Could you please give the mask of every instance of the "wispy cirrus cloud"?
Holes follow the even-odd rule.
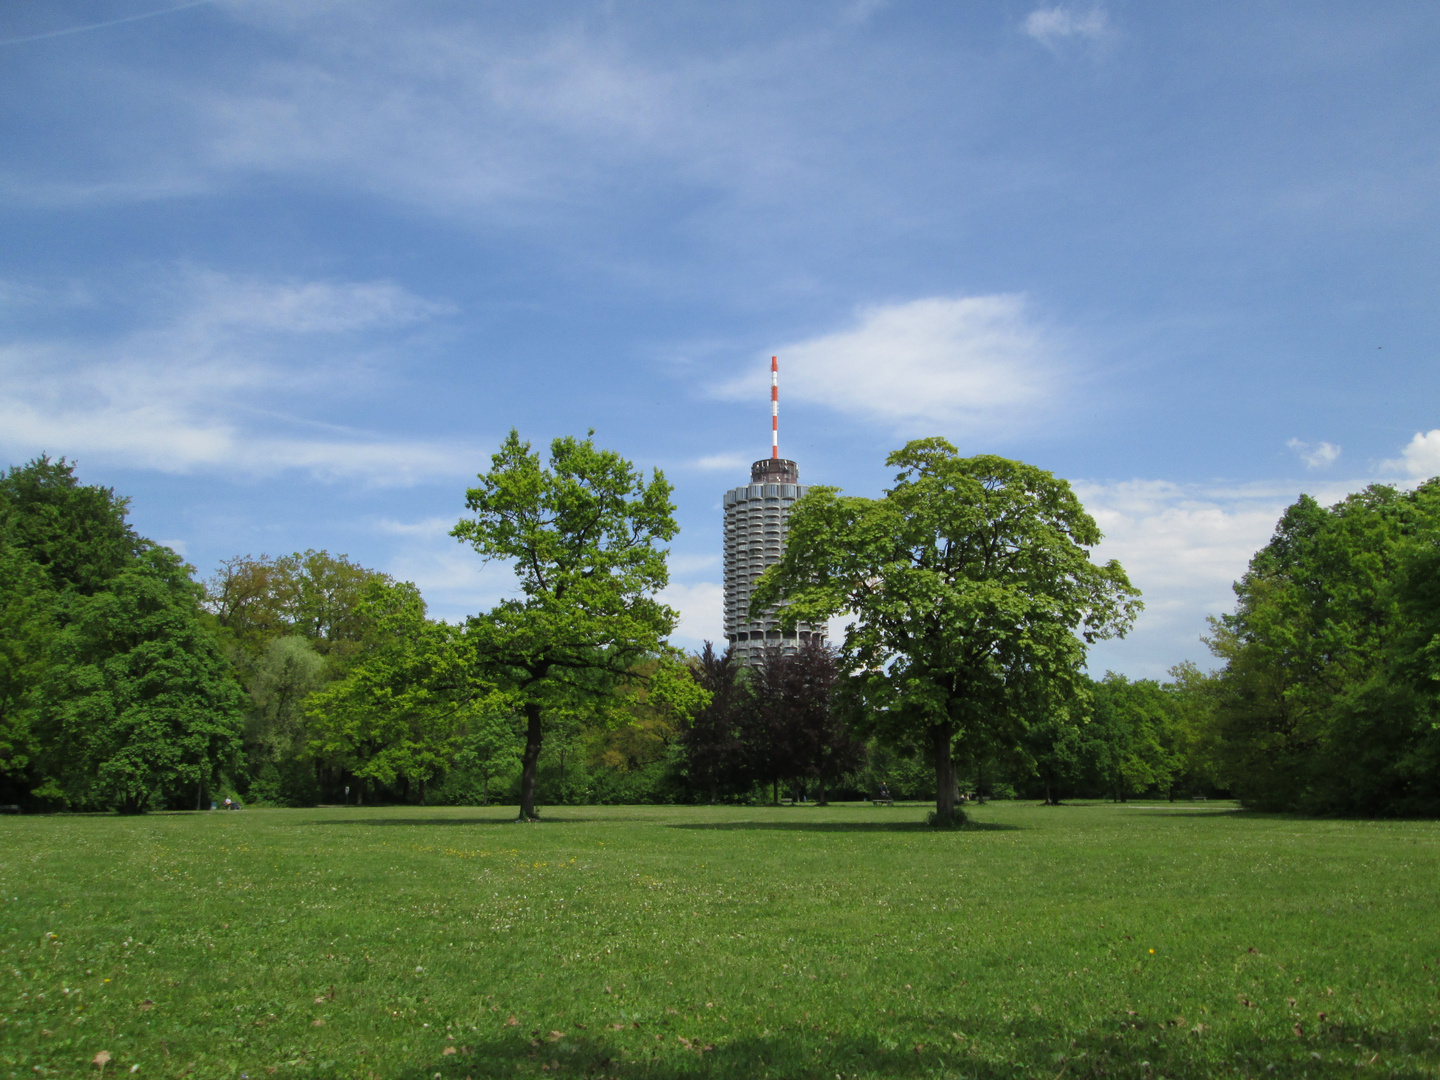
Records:
[[[784,396],[825,405],[903,431],[959,427],[971,433],[1035,427],[1047,418],[1053,402],[1071,387],[1076,375],[1055,338],[1032,318],[1023,297],[1012,293],[962,297],[935,297],[862,309],[851,327],[779,348]],[[762,372],[715,388],[719,396],[735,399],[753,398],[762,386]]]
[[[164,286],[141,325],[102,341],[17,336],[0,344],[0,445],[13,454],[49,452],[174,473],[270,474],[293,470],[323,479],[403,484],[462,472],[474,454],[440,441],[389,435],[316,418],[316,404],[384,380],[374,336],[422,323],[450,310],[445,304],[419,297],[391,282],[272,281],[188,270]]]

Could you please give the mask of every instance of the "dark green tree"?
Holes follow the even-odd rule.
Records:
[[[57,593],[87,596],[106,588],[111,580],[135,559],[143,543],[126,522],[128,499],[117,497],[112,489],[79,483],[72,464],[62,458],[54,462],[44,455],[22,466],[12,467],[0,478],[0,531],[44,570]]]
[[[744,748],[741,737],[743,714],[749,700],[743,674],[743,666],[729,647],[720,655],[707,640],[700,653],[690,659],[690,669],[697,683],[709,696],[709,701],[682,725],[680,737],[691,782],[704,792],[711,805],[718,801],[723,790],[750,786],[744,765]]]
[[[548,468],[513,429],[476,487],[468,489],[466,504],[473,515],[460,521],[451,533],[487,559],[505,559],[513,564],[523,595],[470,620],[467,634],[484,677],[515,694],[526,717],[526,742],[522,758],[521,819],[535,817],[535,783],[547,712],[573,708],[577,697],[604,697],[621,684],[643,678],[641,664],[658,657],[668,658],[653,674],[673,694],[684,694],[694,681],[680,676],[666,641],[677,615],[654,597],[668,582],[664,544],[678,533],[668,482],[658,469],[649,480],[615,452],[598,450],[590,439],[558,438],[551,443]]]
[[[1363,703],[1356,698],[1389,670],[1400,671],[1418,646],[1413,633],[1422,618],[1421,601],[1408,601],[1402,582],[1411,581],[1410,595],[1423,594],[1423,578],[1406,578],[1407,559],[1423,566],[1423,552],[1440,530],[1440,482],[1431,481],[1410,493],[1377,484],[1327,509],[1305,495],[1285,511],[1269,544],[1253,557],[1246,574],[1236,585],[1237,611],[1212,621],[1211,648],[1225,664],[1215,688],[1221,777],[1246,803],[1264,809],[1313,810],[1353,808],[1352,791],[1367,789],[1366,807],[1386,805],[1373,784],[1355,777],[1358,763],[1367,762],[1370,775],[1391,752],[1377,749],[1414,706],[1369,690]]]
[[[887,459],[898,471],[895,484],[879,500],[841,496],[835,488],[816,487],[793,508],[782,562],[767,571],[751,603],[755,613],[781,603],[784,622],[820,622],[845,611],[856,617],[846,630],[842,665],[860,681],[879,730],[897,741],[919,740],[930,745],[936,770],[937,821],[956,819],[955,744],[982,743],[1006,752],[1019,745],[1036,698],[1069,699],[1080,688],[1087,643],[1126,631],[1140,605],[1119,563],[1095,564],[1088,553],[1102,535],[1067,483],[1033,466],[993,456],[961,458],[949,442],[938,438],[913,441]]]
[[[217,644],[199,617],[198,590],[180,559],[166,547],[149,546],[98,591],[73,601],[67,623],[57,637],[37,719],[39,795],[79,808],[110,807],[134,814],[158,805],[183,804],[189,792],[197,803],[205,786],[237,763],[243,720],[243,694]]]
[[[52,649],[58,629],[55,592],[47,575],[24,550],[0,533],[0,800],[13,804],[28,796],[32,763],[36,749],[32,729],[38,702],[37,694],[53,662]]]

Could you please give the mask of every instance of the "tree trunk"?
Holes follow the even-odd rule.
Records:
[[[1047,778],[1045,785],[1045,793],[1046,791],[1045,805],[1050,806],[1057,805],[1053,795],[1051,784]]]
[[[822,775],[817,781],[817,806],[828,806],[828,801],[826,791],[826,785],[824,777]]]
[[[527,718],[526,744],[522,759],[522,771],[520,820],[527,821],[536,817],[535,806],[535,789],[542,738],[541,718],[542,708],[537,702],[526,703],[525,710]]]
[[[977,758],[976,802],[980,804],[984,803],[983,761]]]
[[[948,824],[956,819],[956,774],[952,751],[953,725],[947,723],[932,727],[932,737],[936,768],[936,816],[937,824]]]
[[[197,792],[196,811],[200,811],[202,808],[203,792],[203,779],[197,782]]]

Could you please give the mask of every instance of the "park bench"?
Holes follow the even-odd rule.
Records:
[[[1208,801],[1208,797],[1203,795],[1195,795],[1191,797],[1191,801]]]
[[[877,796],[871,798],[872,805],[881,805],[892,806],[894,801],[893,797],[885,796]]]
[[[19,814],[21,811],[21,807],[16,804],[0,804],[0,813],[9,814]]]

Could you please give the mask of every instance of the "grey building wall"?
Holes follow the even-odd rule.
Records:
[[[823,637],[824,628],[801,624],[787,636],[783,636],[772,609],[760,619],[751,621],[748,611],[752,589],[765,568],[779,561],[783,547],[790,508],[808,489],[798,483],[798,465],[788,459],[763,459],[752,466],[752,483],[726,491],[724,498],[724,633],[738,656],[747,662],[768,646],[779,646],[787,653],[812,636]]]

